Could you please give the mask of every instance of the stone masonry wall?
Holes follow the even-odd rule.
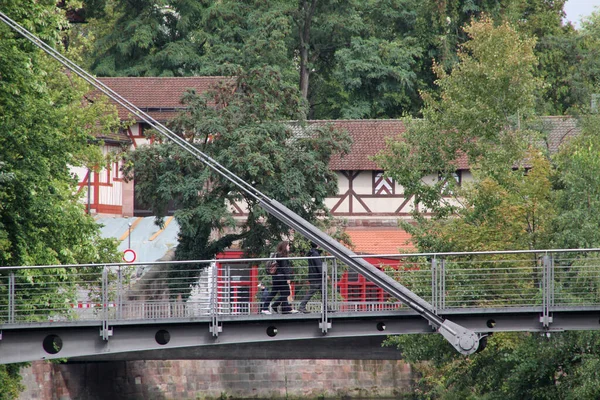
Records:
[[[412,374],[409,365],[401,361],[391,360],[245,360],[241,361],[197,360],[176,360],[170,361],[133,361],[69,364],[55,364],[43,361],[33,362],[31,367],[22,370],[23,382],[26,388],[18,400],[192,400],[236,398],[287,399],[374,397],[401,398],[411,393]]]

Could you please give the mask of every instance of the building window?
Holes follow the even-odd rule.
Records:
[[[393,179],[388,177],[384,177],[384,173],[381,171],[373,173],[373,195],[391,195],[395,194],[394,191],[394,184]]]
[[[452,173],[452,177],[453,177],[457,185],[457,186],[461,186],[462,180],[461,170],[456,172]],[[443,194],[450,195],[454,194],[453,193],[447,181],[445,181],[443,187]],[[440,181],[444,179],[440,173],[438,176],[438,181]]]

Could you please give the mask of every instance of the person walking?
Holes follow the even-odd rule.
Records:
[[[306,306],[308,302],[316,293],[321,291],[322,287],[322,265],[323,263],[321,258],[312,258],[308,260],[308,273],[309,289],[302,299],[298,311],[304,313],[308,313]],[[321,255],[321,251],[316,243],[311,242],[311,247],[306,256],[309,257],[318,257]]]
[[[259,306],[261,310],[263,305],[263,304],[266,300],[268,298],[269,292],[269,291],[262,282],[258,284],[258,288]]]
[[[277,261],[278,265],[276,274],[272,276],[272,289],[262,305],[261,313],[266,314],[272,314],[269,310],[269,304],[273,301],[272,308],[276,313],[278,308],[280,305],[282,314],[297,313],[297,310],[293,310],[288,301],[288,297],[291,293],[290,288],[292,277],[292,270],[289,260],[281,259]],[[289,256],[289,251],[290,249],[288,241],[281,241],[276,248],[276,258],[284,258]]]

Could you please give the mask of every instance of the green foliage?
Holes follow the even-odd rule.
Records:
[[[458,169],[460,160],[466,160],[472,169],[479,169],[484,175],[499,179],[517,163],[522,160],[532,133],[520,128],[520,121],[532,113],[535,102],[535,91],[539,84],[533,75],[536,60],[533,51],[534,40],[524,38],[506,23],[496,27],[490,19],[473,23],[465,29],[472,39],[463,45],[459,54],[460,62],[448,75],[440,66],[436,67],[441,92],[439,97],[433,94],[424,94],[425,107],[423,111],[424,120],[406,121],[408,131],[398,140],[390,140],[385,151],[375,157],[378,164],[403,187],[406,196],[414,196],[415,202],[439,218],[444,218],[454,213],[457,208],[455,203],[447,201],[446,197],[456,189],[453,174]],[[441,177],[433,182],[421,178],[428,175]]]
[[[419,376],[415,393],[417,399],[567,399],[596,398],[598,394],[598,360],[599,344],[598,332],[567,332],[552,334],[548,338],[544,335],[524,333],[498,333],[488,338],[486,350],[465,358],[459,355],[438,334],[425,337],[403,336],[387,339],[387,345],[397,346],[406,360],[411,362],[415,371]]]
[[[104,17],[92,20],[93,27],[84,29],[96,37],[93,50],[88,56],[91,62],[92,71],[101,76],[179,76],[202,75],[229,75],[239,67],[250,68],[271,65],[283,72],[287,79],[293,79],[294,69],[287,45],[291,29],[287,3],[278,1],[271,2],[257,1],[244,2],[228,0],[218,2],[189,0],[165,1],[153,1],[139,0],[135,1],[109,0],[104,7]]]
[[[71,166],[92,166],[101,160],[101,154],[93,135],[104,129],[114,129],[117,123],[115,112],[108,114],[105,102],[82,104],[82,99],[89,90],[88,86],[64,71],[59,64],[2,24],[0,28],[0,193],[0,266],[113,262],[117,259],[116,244],[100,237],[99,228],[91,216],[86,215],[77,190],[77,181],[70,171]],[[62,11],[56,7],[56,1],[27,2],[0,0],[0,10],[52,45],[61,48],[63,34],[61,30],[68,27]],[[45,299],[35,299],[50,304],[62,304],[71,293],[63,290],[61,283],[74,278],[74,274],[68,275],[64,269],[58,268],[43,272],[21,270],[15,272],[17,285],[35,281],[38,286],[45,285]],[[0,368],[1,399],[16,398],[21,387],[18,375],[20,365],[7,365]],[[23,292],[17,302],[19,309],[24,311],[33,308],[28,293]],[[2,295],[2,302],[7,302],[8,296]]]
[[[413,102],[417,96],[417,78],[414,68],[417,59],[421,51],[414,43],[397,40],[391,41],[376,38],[364,39],[356,37],[351,39],[350,47],[338,50],[335,55],[336,61],[332,76],[339,87],[334,98],[328,98],[332,110],[340,108],[336,114],[345,119],[375,118],[379,117],[394,116],[403,110],[411,109]]]
[[[130,1],[107,1],[107,12],[104,20],[113,24],[109,31],[102,30],[103,35],[98,37],[94,45],[93,60],[91,64],[93,73],[103,76],[179,76],[186,75],[199,66],[202,43],[195,41],[190,23],[200,18],[201,5],[197,1],[181,0],[173,2],[140,0]],[[96,29],[103,29],[98,24]]]
[[[600,205],[600,131],[599,126],[600,118],[597,113],[581,119],[581,134],[570,140],[562,148],[555,158],[557,170],[555,184],[556,189],[555,193],[557,206],[560,211],[555,221],[553,243],[560,248],[590,248],[600,245],[600,217],[598,213]]]
[[[349,145],[347,135],[331,128],[305,129],[300,125],[294,127],[283,121],[297,119],[302,111],[300,99],[295,88],[285,85],[280,74],[273,70],[263,70],[239,71],[234,86],[228,82],[207,96],[199,96],[193,93],[186,94],[182,100],[189,108],[189,113],[182,114],[172,124],[173,128],[226,168],[268,196],[276,199],[306,219],[315,222],[318,215],[328,215],[323,200],[337,191],[337,179],[328,166],[331,154],[348,151]],[[248,255],[266,254],[269,250],[264,243],[275,243],[290,232],[288,228],[261,208],[258,201],[171,144],[142,147],[129,155],[130,165],[125,171],[129,174],[135,173],[141,199],[149,204],[159,217],[163,216],[167,202],[173,200],[179,210],[175,215],[180,227],[180,239],[176,254],[180,259],[203,259],[212,257],[238,239]],[[236,220],[231,205],[241,201],[247,205],[248,218]],[[220,239],[215,239],[211,234],[215,231],[221,232]]]
[[[19,398],[19,394],[24,388],[21,382],[20,369],[29,365],[25,363],[19,364],[10,364],[0,365],[0,400],[10,400]]]

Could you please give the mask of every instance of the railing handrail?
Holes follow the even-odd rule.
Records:
[[[23,266],[0,266],[0,271],[26,269],[72,268],[103,267],[134,266],[159,265],[196,264],[209,264],[214,262],[225,263],[262,262],[270,260],[270,257],[255,257],[251,258],[219,258],[199,260],[183,260],[161,261],[103,263],[63,264]],[[417,253],[366,254],[355,255],[351,257],[360,259],[371,258],[406,258],[419,257],[440,258],[450,256],[491,255],[518,254],[528,254],[581,253],[600,252],[600,248],[585,248],[581,249],[549,249],[527,250],[508,250],[486,251],[462,252]],[[300,256],[290,257],[277,257],[283,260],[297,260],[320,259],[330,260],[336,258],[333,256],[324,255],[315,257],[304,257]]]

